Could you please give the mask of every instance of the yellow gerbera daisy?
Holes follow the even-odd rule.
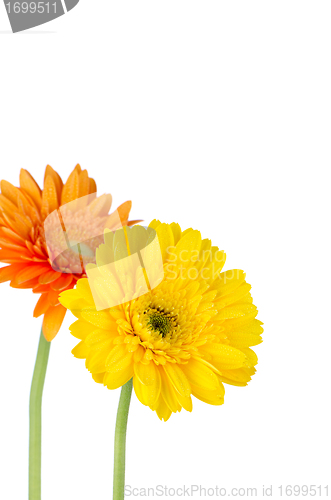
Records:
[[[191,395],[209,404],[220,405],[224,402],[224,383],[245,387],[254,373],[258,358],[250,347],[261,343],[262,323],[256,319],[258,309],[253,305],[250,291],[251,287],[245,280],[245,273],[240,270],[221,272],[225,262],[225,253],[212,245],[210,240],[202,238],[199,231],[191,229],[182,232],[178,223],[166,224],[154,220],[147,231],[140,226],[105,233],[105,244],[100,246],[96,254],[97,270],[100,274],[100,279],[91,280],[93,265],[87,272],[89,278],[79,280],[75,289],[61,293],[59,301],[79,319],[70,326],[72,335],[81,340],[72,352],[78,358],[86,359],[86,366],[95,381],[113,389],[121,387],[132,378],[136,395],[141,402],[155,411],[160,419],[168,420],[173,411],[192,410]],[[153,230],[156,234],[162,257],[162,270],[158,269],[157,258],[153,244],[139,259],[140,264],[133,271],[126,258],[142,249],[135,245],[138,236],[146,232],[145,244]],[[119,249],[119,242],[124,233],[128,249],[126,257]],[[148,289],[144,290],[142,276],[147,281]]]

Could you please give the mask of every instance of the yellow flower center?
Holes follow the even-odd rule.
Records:
[[[143,313],[147,315],[147,326],[153,335],[154,332],[164,338],[169,334],[171,335],[172,329],[177,327],[176,323],[175,318],[170,314],[160,310],[159,308],[155,309],[151,308]]]
[[[147,294],[138,298],[131,306],[131,333],[127,329],[125,333],[129,338],[125,342],[135,342],[134,338],[139,338],[139,343],[149,352],[147,359],[154,359],[156,364],[163,364],[166,360],[178,363],[185,363],[197,350],[197,342],[201,346],[214,337],[215,326],[213,333],[209,331],[202,335],[207,323],[217,313],[213,308],[214,292],[210,297],[210,301],[205,303],[203,311],[199,311],[201,296],[197,295],[191,296],[193,291],[197,291],[195,284],[179,291],[174,290],[175,282],[165,280],[158,287]]]

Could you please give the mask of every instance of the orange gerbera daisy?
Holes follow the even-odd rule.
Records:
[[[27,170],[22,169],[20,173],[20,188],[16,187],[5,180],[1,180],[0,208],[0,262],[10,264],[0,269],[0,282],[10,281],[10,285],[15,288],[32,288],[33,293],[41,294],[33,313],[36,318],[44,314],[42,329],[46,340],[50,341],[57,335],[67,310],[59,303],[58,296],[60,292],[73,288],[77,280],[85,276],[84,263],[93,261],[93,251],[87,249],[83,263],[81,254],[85,253],[80,242],[90,239],[94,250],[100,243],[100,237],[105,227],[114,229],[120,225],[132,225],[138,221],[128,221],[132,203],[128,201],[122,204],[113,214],[109,215],[112,199],[110,194],[96,198],[96,182],[88,176],[87,170],[83,170],[77,165],[64,185],[59,175],[48,165],[45,172],[43,191]],[[55,226],[53,214],[61,220],[63,231],[68,241],[68,235],[71,230],[70,242],[79,249],[79,257],[77,265],[77,255],[70,244],[65,253],[59,250],[59,235]],[[54,248],[50,248],[49,243],[45,237],[46,219],[48,220],[48,230],[54,239]],[[73,208],[73,201],[79,199],[85,200],[82,204]],[[65,217],[65,228],[62,224]]]

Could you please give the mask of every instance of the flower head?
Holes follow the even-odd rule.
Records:
[[[0,268],[0,282],[10,281],[13,288],[32,288],[33,292],[41,294],[34,311],[34,317],[44,315],[43,324],[43,332],[47,340],[53,340],[61,325],[67,310],[59,303],[58,296],[61,291],[73,288],[77,280],[86,275],[84,265],[88,262],[93,262],[96,247],[102,242],[102,235],[105,227],[115,228],[125,224],[134,224],[128,220],[132,202],[127,201],[117,209],[116,215],[108,215],[112,199],[110,194],[97,198],[95,181],[89,177],[87,172],[77,165],[64,185],[59,175],[48,165],[45,172],[44,186],[42,190],[31,175],[23,168],[20,173],[20,188],[16,187],[5,180],[1,180],[0,208],[0,262],[10,265]],[[67,243],[64,248],[64,237]],[[88,244],[80,243],[88,240]]]
[[[173,411],[192,410],[191,395],[209,404],[220,405],[224,402],[224,383],[245,387],[254,373],[258,357],[250,347],[261,343],[262,323],[256,319],[258,309],[253,305],[250,291],[251,287],[245,280],[245,274],[242,270],[221,271],[225,262],[225,255],[207,239],[202,239],[199,231],[188,229],[182,232],[178,224],[164,224],[154,220],[149,227],[156,233],[161,255],[161,270],[157,257],[156,246],[151,243],[143,253],[142,247],[152,240],[150,229],[144,231],[140,226],[124,229],[128,252],[118,250],[123,230],[105,235],[105,243],[99,247],[96,257],[96,265],[86,269],[89,278],[79,280],[75,289],[60,294],[60,302],[79,319],[70,326],[72,335],[81,340],[72,352],[78,358],[86,359],[86,366],[95,381],[103,384],[110,389],[116,389],[132,378],[136,395],[141,402],[156,412],[160,419],[167,420]],[[139,251],[143,256],[139,265],[133,266],[130,260]],[[143,280],[147,283],[148,289],[144,288]]]

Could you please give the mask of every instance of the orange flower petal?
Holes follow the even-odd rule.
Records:
[[[22,263],[22,260],[31,260],[31,255],[26,251],[25,253],[22,249],[22,252],[17,252],[10,250],[1,250],[0,248],[0,262],[12,264],[10,263]]]
[[[26,240],[28,240],[30,235],[30,232],[33,227],[31,220],[31,219],[25,217],[18,213],[15,214],[15,219],[11,224],[12,229],[18,234]]]
[[[95,193],[96,193],[97,189],[96,183],[94,179],[93,178],[89,178],[89,192],[90,194]]]
[[[40,249],[37,245],[33,245],[33,249],[35,253],[42,257],[46,258],[47,259],[48,257],[48,253],[46,257],[45,255],[41,248]]]
[[[31,253],[32,254],[34,254],[34,246],[30,241],[26,240],[25,243],[26,246]]]
[[[32,209],[36,208],[35,207],[34,203],[31,197],[23,190],[19,188],[17,188],[19,192],[18,201],[17,205],[19,209],[20,212],[29,216]]]
[[[33,315],[34,317],[38,317],[46,312],[50,306],[49,305],[47,298],[48,293],[43,293],[39,298],[34,310]]]
[[[51,290],[47,295],[47,299],[50,306],[55,306],[60,303],[59,302],[58,298],[59,296],[59,292],[57,291]]]
[[[23,289],[34,288],[38,283],[38,278],[34,278],[25,282],[20,284],[16,282],[16,277],[11,281],[10,286],[13,288],[18,288]]]
[[[0,208],[2,208],[6,213],[11,214],[15,213],[17,210],[17,209],[16,205],[12,203],[9,199],[2,194],[0,194]]]
[[[50,285],[42,285],[38,283],[33,289],[33,293],[40,293],[49,292],[50,288]]]
[[[19,189],[14,186],[9,182],[5,180],[1,180],[1,191],[4,196],[13,204],[17,207],[17,203],[19,195]]]
[[[35,180],[27,170],[23,169],[21,169],[20,174],[20,185],[23,190],[30,196],[35,203],[38,208],[40,208],[41,204],[41,190],[39,186],[36,182]]]
[[[131,210],[132,203],[131,201],[127,201],[118,207],[113,213],[109,215],[104,226],[110,229],[116,229],[120,226],[119,221],[123,225],[127,225],[130,210]]]
[[[127,201],[125,202],[117,208],[117,211],[120,217],[122,224],[126,223],[128,219],[130,211],[132,207],[132,201]]]
[[[11,240],[7,240],[3,238],[0,238],[0,245],[1,247],[6,249],[10,249],[17,252],[21,252],[23,250],[27,250],[24,247],[11,242]]]
[[[133,221],[128,221],[126,225],[128,226],[132,226],[141,222],[143,222],[143,220],[131,220]]]
[[[56,187],[57,195],[59,200],[61,199],[61,195],[63,186],[63,183],[61,178],[57,172],[49,165],[46,166],[46,167],[44,179],[44,185],[45,185],[47,177],[50,176],[53,180]]]
[[[16,243],[25,245],[25,241],[22,237],[15,233],[12,229],[5,227],[1,227],[0,230],[0,236],[4,237],[7,239],[9,239]]]
[[[43,274],[39,277],[39,283],[42,284],[48,284],[53,282],[58,279],[61,275],[62,274],[58,272],[53,270],[51,270]]]
[[[43,258],[39,258],[35,256],[34,256],[30,258],[31,261],[40,263],[44,263],[47,259]]]
[[[19,285],[28,281],[48,271],[50,266],[48,265],[30,264],[32,265],[27,265],[24,269],[17,273],[15,282]]]
[[[48,176],[45,181],[44,189],[42,193],[42,205],[41,212],[43,217],[45,217],[59,207],[57,191],[55,183],[52,177]]]
[[[26,267],[26,264],[11,264],[13,265],[6,266],[0,269],[0,283],[2,283],[13,279],[17,273]]]
[[[70,175],[66,183],[63,188],[61,200],[61,205],[65,204],[73,200],[78,198],[79,194],[79,174],[76,167]]]
[[[16,206],[16,211],[19,207],[22,211],[22,207],[26,213],[28,213],[30,205],[26,197],[20,189],[14,186],[7,181],[3,180],[1,182],[1,189],[2,193],[10,202]]]
[[[95,217],[100,216],[100,217],[105,216],[107,215],[109,211],[112,204],[112,196],[109,194],[105,194],[95,199],[89,206],[89,210]]]
[[[51,284],[51,288],[56,291],[61,291],[67,288],[71,283],[73,279],[73,276],[70,274],[62,274],[60,278]]]
[[[79,197],[87,196],[89,193],[89,181],[88,174],[87,170],[83,170],[79,175]]]
[[[60,304],[54,307],[50,307],[45,313],[43,321],[42,330],[45,337],[47,341],[52,341],[57,334],[62,324],[64,317],[66,313],[66,308]]]

